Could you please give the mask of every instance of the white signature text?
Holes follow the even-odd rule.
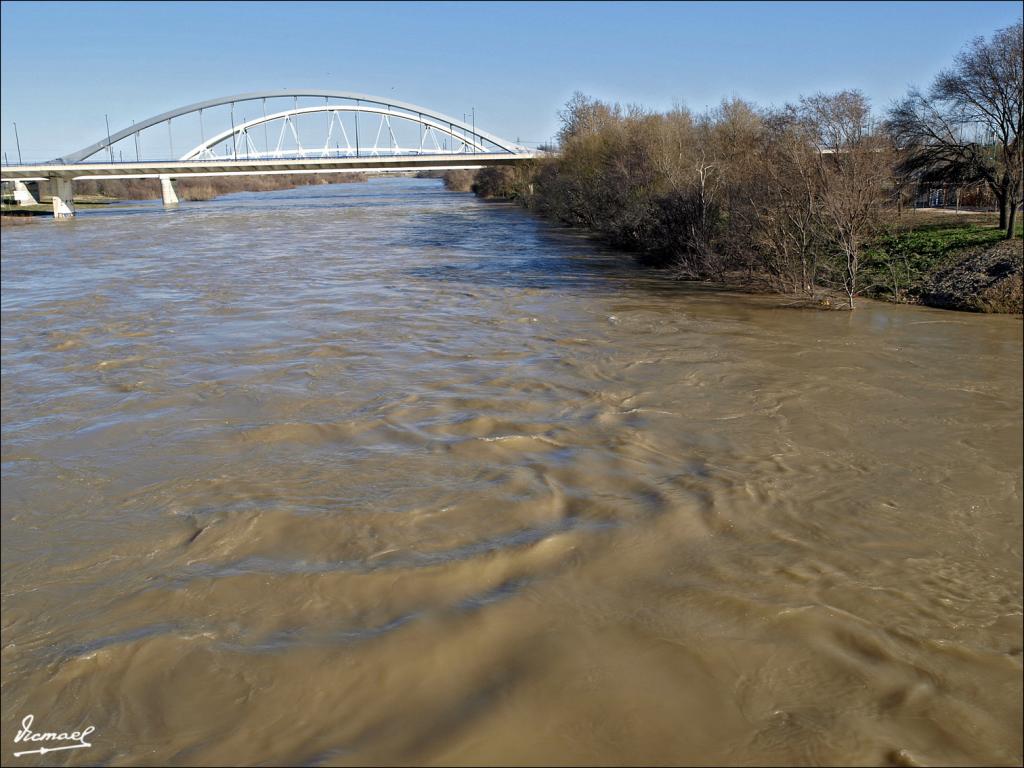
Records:
[[[15,757],[32,754],[46,754],[50,752],[91,747],[92,745],[86,741],[87,737],[95,731],[95,727],[90,725],[82,731],[62,732],[36,732],[31,729],[34,719],[34,715],[30,714],[23,717],[22,726],[14,738],[14,743],[51,742],[77,742],[58,746],[41,746],[37,748],[13,753]]]

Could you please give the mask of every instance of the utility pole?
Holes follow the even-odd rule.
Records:
[[[112,164],[114,160],[110,138],[109,119],[105,113],[105,120],[107,132],[108,144],[108,154]]]
[[[263,124],[265,143],[265,153],[269,158],[269,144],[267,123],[266,119],[267,115],[266,110],[266,98],[262,98],[262,109],[264,121]]]
[[[21,152],[20,147],[20,142],[16,122],[13,122],[17,149],[18,153],[19,165],[23,164]]]

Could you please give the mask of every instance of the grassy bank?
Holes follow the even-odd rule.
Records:
[[[880,235],[866,250],[864,269],[864,295],[891,301],[929,303],[928,295],[935,276],[953,267],[970,256],[989,251],[1004,242],[1004,235],[994,221],[944,221],[933,218],[915,223],[912,218],[892,232]],[[1018,251],[1022,246],[1019,242],[1012,244]],[[1021,237],[1022,228],[1017,227],[1017,236]],[[1019,307],[1007,310],[1019,312]],[[993,215],[982,219],[995,219]]]

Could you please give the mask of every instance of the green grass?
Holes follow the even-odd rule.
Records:
[[[1003,239],[1003,230],[993,226],[933,223],[907,231],[882,236],[866,251],[862,266],[862,284],[866,295],[901,301],[911,299],[928,275],[953,263],[965,249],[995,245]],[[1017,237],[1021,237],[1022,229],[1017,227]]]

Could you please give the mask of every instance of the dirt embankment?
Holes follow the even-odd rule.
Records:
[[[1024,309],[1024,291],[1022,287],[1022,268],[1024,264],[1024,255],[1021,240],[1015,239],[985,248],[977,248],[965,252],[962,259],[930,276],[923,287],[920,298],[922,303],[936,307],[976,312],[1021,313]]]

